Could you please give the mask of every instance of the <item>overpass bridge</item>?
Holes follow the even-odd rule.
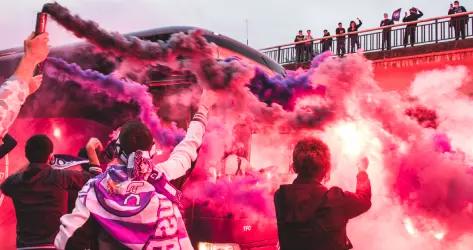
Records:
[[[361,48],[357,53],[361,53],[372,62],[375,78],[384,89],[391,90],[405,90],[414,79],[417,73],[427,70],[442,69],[448,66],[464,65],[473,73],[473,11],[467,13],[423,19],[413,22],[395,24],[395,25],[367,29],[345,34],[358,34]],[[273,59],[287,69],[292,70],[299,67],[306,68],[310,65],[310,59],[308,55],[303,56],[301,63],[296,61],[296,42],[261,49],[261,52]],[[466,40],[455,40],[455,31],[451,23],[451,18],[468,14],[468,21],[465,25],[466,35]],[[327,37],[316,38],[312,40],[314,55],[321,54],[323,39],[332,38],[330,51],[335,54],[337,35]],[[405,47],[403,42],[407,24],[416,24],[416,40],[414,46]],[[383,50],[382,43],[382,34],[384,28],[391,28],[391,50]],[[473,96],[473,81],[469,80],[465,85],[463,92]],[[349,42],[347,37],[346,43],[348,47]],[[298,43],[306,43],[306,41]]]

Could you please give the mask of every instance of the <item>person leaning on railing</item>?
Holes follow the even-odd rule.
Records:
[[[329,36],[331,36],[330,32],[327,32],[329,31],[325,29],[323,32],[324,32],[324,37],[328,37],[329,38],[324,38],[321,40],[322,48],[322,52],[328,51],[331,50],[333,39]]]
[[[311,30],[307,30],[307,34],[305,37],[305,45],[306,59],[307,61],[311,61],[314,55],[314,51],[313,46],[314,42],[313,41],[312,42],[313,38],[311,34]]]
[[[304,48],[304,43],[297,43],[297,42],[301,42],[305,40],[305,37],[302,30],[299,30],[298,35],[295,36],[294,42],[298,44],[295,45],[296,51],[296,62],[299,63],[303,62]]]
[[[336,35],[340,35],[341,36],[337,36],[336,41],[337,39],[337,55],[341,57],[343,57],[346,52],[346,36],[344,35],[346,32],[345,28],[343,28],[343,24],[340,22],[339,24],[338,22],[338,27],[336,30]]]
[[[455,40],[459,40],[461,34],[462,39],[466,39],[466,26],[469,18],[468,15],[462,15],[460,16],[452,17],[450,22],[450,26],[453,26],[455,31]],[[448,15],[463,13],[467,12],[467,11],[464,6],[460,6],[460,5],[459,1],[456,1],[452,4],[450,4],[450,8],[448,12]]]
[[[390,27],[388,28],[384,28],[382,32],[382,50],[384,50],[386,44],[386,49],[389,50],[391,50],[391,29]],[[384,13],[384,19],[381,21],[380,26],[381,27],[387,26],[394,25],[394,21],[391,19],[389,19],[389,15],[386,13]]]
[[[404,39],[404,47],[406,47],[407,46],[409,37],[410,37],[410,40],[411,46],[414,46],[415,42],[416,31],[417,23],[412,23],[414,24],[408,24],[406,27]],[[403,22],[411,22],[416,21],[423,16],[423,12],[418,9],[414,7],[413,6],[410,10],[410,14],[408,15],[406,11],[405,16],[403,19]]]

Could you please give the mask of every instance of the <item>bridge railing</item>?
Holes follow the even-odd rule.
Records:
[[[415,24],[415,40],[414,45],[431,44],[448,41],[455,40],[455,28],[451,19],[455,17],[462,17],[468,15],[464,24],[466,37],[473,37],[473,11],[464,13],[438,17],[380,27],[362,30],[355,32],[350,32],[343,35],[337,35],[326,37],[317,38],[310,41],[305,41],[274,46],[261,49],[263,53],[280,64],[290,64],[310,61],[313,56],[323,52],[323,44],[326,39],[333,38],[329,49],[336,55],[337,43],[337,37],[345,36],[345,49],[348,54],[350,50],[350,39],[348,36],[352,34],[358,34],[359,43],[364,52],[369,52],[380,51],[387,48],[386,43],[383,48],[383,30],[390,29],[391,49],[399,49],[405,47],[404,40],[406,33],[406,25]],[[456,25],[462,25],[462,22],[457,20]],[[407,46],[411,46],[410,39],[407,42]],[[303,54],[298,57],[299,52]],[[298,44],[299,49],[295,49]]]

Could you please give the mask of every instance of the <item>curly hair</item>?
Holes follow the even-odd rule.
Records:
[[[153,144],[153,137],[151,132],[146,125],[139,121],[129,121],[122,126],[119,137],[120,143],[122,148],[126,154],[130,154],[138,150],[150,150]]]
[[[293,166],[296,173],[301,176],[307,178],[315,178],[320,181],[324,179],[329,172],[331,167],[330,160],[330,153],[329,149],[325,143],[319,139],[315,138],[307,138],[301,140],[297,143],[293,152]]]

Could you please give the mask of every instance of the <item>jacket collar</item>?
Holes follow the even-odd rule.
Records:
[[[41,170],[52,167],[49,164],[45,163],[30,163],[29,166],[29,168],[41,169]]]
[[[304,178],[299,175],[299,176],[295,177],[297,178],[293,181],[293,184],[314,184],[318,185],[323,186],[317,179],[313,178]]]

